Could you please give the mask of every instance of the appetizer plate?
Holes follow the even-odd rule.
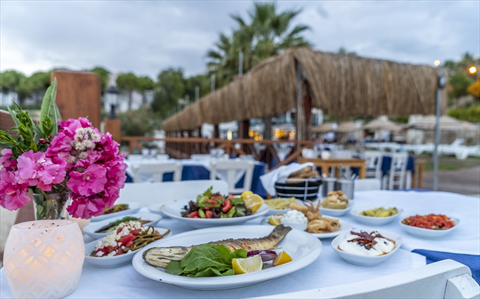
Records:
[[[323,239],[332,238],[344,233],[348,232],[349,233],[352,228],[352,225],[348,222],[344,220],[340,219],[338,219],[340,224],[340,228],[338,231],[327,233],[312,233],[304,232],[306,233],[320,239]],[[264,218],[261,222],[263,225],[267,225],[271,227],[273,227],[273,225],[269,224],[268,221],[269,216]],[[329,217],[324,217],[327,218]]]
[[[96,245],[99,240],[96,240],[85,245],[85,261],[96,267],[103,268],[113,268],[117,267],[131,263],[132,259],[138,251],[142,250],[142,248],[133,252],[126,253],[118,256],[106,257],[93,257],[89,255],[95,250]],[[169,229],[156,227],[155,228],[159,233],[164,234]],[[163,238],[163,239],[171,237],[172,233],[171,232]]]
[[[107,219],[122,215],[134,214],[135,213],[139,211],[142,206],[142,204],[135,202],[127,202],[122,204],[127,204],[129,205],[129,209],[123,211],[119,211],[119,212],[102,215],[94,217],[92,217],[90,221],[93,222],[101,221]],[[117,203],[115,204],[119,204],[121,203]]]
[[[401,227],[410,234],[417,237],[424,238],[424,237],[429,238],[437,238],[442,237],[454,230],[459,224],[460,222],[459,218],[451,217],[447,215],[455,224],[452,228],[443,230],[438,230],[428,229],[407,225],[402,223],[403,220],[409,217],[402,218],[399,222]]]
[[[275,209],[269,208],[269,210],[267,214],[268,215],[274,215],[280,213],[286,213],[291,210],[293,210],[289,208],[285,209]],[[296,202],[299,203],[304,204],[304,201],[296,199]]]
[[[260,271],[246,274],[221,277],[204,277],[196,278],[180,276],[169,274],[163,269],[152,267],[145,262],[142,257],[143,252],[149,248],[154,247],[183,246],[188,246],[231,238],[261,238],[266,236],[272,232],[273,227],[260,225],[254,226],[240,226],[218,227],[192,231],[180,234],[165,240],[160,240],[148,245],[140,250],[134,257],[132,263],[136,271],[142,275],[158,282],[170,284],[189,289],[198,290],[217,290],[237,288],[255,284],[291,273],[301,269],[307,266],[316,260],[322,251],[322,243],[316,238],[306,233],[296,230],[290,231],[282,241],[276,246],[281,250],[286,251],[293,259],[291,262],[275,267],[268,268]]]
[[[361,266],[375,266],[383,262],[389,258],[398,251],[401,246],[403,241],[400,235],[391,232],[385,231],[378,231],[381,235],[394,241],[395,241],[395,248],[390,252],[384,255],[378,256],[367,256],[359,255],[351,253],[338,249],[338,245],[344,240],[346,239],[350,232],[346,232],[338,236],[332,240],[331,245],[335,252],[344,260],[349,263]]]
[[[139,218],[143,220],[150,220],[150,222],[145,224],[147,226],[155,226],[162,217],[161,215],[150,213],[138,213],[132,214],[123,215],[101,221],[91,223],[84,228],[84,233],[93,238],[98,239],[102,238],[111,233],[112,232],[106,233],[96,233],[97,230],[114,222],[128,216],[133,217]]]
[[[352,209],[354,205],[353,201],[349,200],[349,201],[345,209],[336,209],[322,208],[324,207],[320,206],[319,210],[321,214],[338,217],[343,215],[345,214]]]
[[[269,211],[269,207],[265,204],[264,204],[257,210],[255,214],[247,216],[242,217],[226,218],[217,218],[213,219],[203,218],[189,218],[181,216],[181,212],[184,206],[187,205],[190,200],[181,200],[181,201],[169,203],[163,207],[162,212],[167,216],[174,219],[185,223],[195,228],[203,228],[220,226],[233,225],[237,225],[242,224],[257,217],[265,215]]]
[[[378,204],[374,205],[370,205],[358,207],[355,208],[350,211],[351,216],[356,220],[361,223],[374,226],[383,225],[384,225],[393,221],[396,219],[398,219],[403,212],[403,208],[396,207],[398,212],[397,214],[389,217],[373,217],[360,215],[361,212],[367,210],[378,208],[382,206],[386,207],[385,204]]]

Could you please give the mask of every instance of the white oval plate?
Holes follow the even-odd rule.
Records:
[[[402,245],[403,241],[400,235],[391,232],[385,231],[378,231],[381,235],[387,238],[391,239],[395,241],[395,246],[394,250],[387,254],[380,256],[368,256],[358,255],[346,252],[338,249],[338,245],[351,233],[346,231],[344,234],[340,235],[334,239],[331,243],[331,245],[335,252],[344,260],[349,263],[362,266],[373,266],[377,265],[381,263],[392,256]],[[372,231],[366,231],[370,233]]]
[[[178,199],[174,199],[176,200],[170,201],[160,202],[149,206],[148,209],[151,213],[159,214],[160,215],[164,218],[171,218],[167,215],[164,214],[162,210],[163,208],[167,203],[176,202],[178,201]]]
[[[132,259],[138,251],[144,249],[142,248],[133,252],[126,253],[118,256],[106,257],[93,257],[89,255],[95,250],[96,245],[99,240],[96,240],[85,245],[85,255],[86,253],[85,261],[96,267],[103,268],[112,268],[117,267],[131,263]],[[154,227],[159,233],[163,234],[168,230],[164,228]],[[170,233],[163,238],[163,239],[171,237],[172,233],[170,230]]]
[[[351,230],[352,229],[352,225],[348,222],[344,220],[340,219],[338,219],[340,224],[340,228],[339,230],[334,232],[317,234],[315,233],[306,233],[310,235],[314,236],[320,239],[332,238]],[[273,225],[269,224],[268,221],[269,216],[266,216],[261,222],[261,224],[266,225],[273,227]],[[324,218],[328,218],[330,217],[326,217]]]
[[[185,223],[195,228],[203,228],[220,226],[233,225],[237,225],[242,224],[257,217],[265,215],[269,211],[269,207],[265,204],[264,204],[257,210],[255,214],[247,216],[241,217],[214,219],[202,218],[201,219],[195,218],[189,218],[181,216],[181,212],[184,206],[187,205],[190,200],[183,200],[181,201],[169,203],[164,206],[162,210],[163,213],[171,218]]]
[[[367,210],[378,208],[382,206],[387,209],[391,207],[384,204],[374,204],[365,206],[357,207],[351,210],[350,213],[353,218],[359,222],[365,224],[375,226],[388,224],[396,219],[398,219],[403,212],[403,208],[396,207],[398,212],[397,214],[389,217],[373,217],[360,215],[361,212]]]
[[[319,210],[321,214],[338,217],[343,215],[345,214],[353,208],[354,204],[352,200],[349,200],[349,201],[345,209],[336,209],[322,208],[324,207],[320,206]]]
[[[408,225],[402,223],[402,221],[409,217],[402,218],[399,222],[402,228],[410,234],[417,237],[424,238],[424,237],[429,238],[437,238],[442,237],[454,230],[459,224],[460,220],[457,218],[446,215],[448,217],[452,220],[455,224],[452,228],[443,230],[437,230],[421,228]]]
[[[121,219],[128,216],[133,217],[139,218],[143,220],[152,220],[144,225],[149,226],[155,226],[162,217],[161,215],[150,213],[137,213],[135,214],[131,214],[123,215],[101,221],[91,223],[84,228],[84,233],[93,238],[98,239],[102,238],[111,233],[112,232],[106,233],[94,233],[99,229],[111,223]]]
[[[142,204],[135,202],[127,202],[125,203],[121,203],[122,204],[127,204],[129,205],[129,209],[122,211],[114,213],[102,215],[94,217],[92,217],[90,221],[93,222],[100,221],[118,216],[123,215],[133,214],[139,211],[142,206]],[[120,204],[120,203],[116,203],[116,204]]]
[[[286,251],[293,259],[291,262],[275,267],[268,268],[260,271],[246,274],[221,277],[208,277],[194,278],[169,274],[163,269],[152,267],[145,262],[142,257],[143,252],[149,248],[153,247],[186,246],[201,244],[231,238],[259,238],[264,237],[272,232],[273,227],[269,226],[255,225],[257,226],[240,226],[218,227],[192,231],[180,234],[165,240],[160,240],[148,245],[144,248],[140,249],[134,257],[132,263],[135,270],[142,275],[158,282],[170,284],[189,289],[198,290],[217,290],[237,288],[260,283],[267,280],[286,275],[301,269],[307,266],[316,260],[322,251],[322,243],[316,238],[306,233],[296,230],[291,230],[278,245],[279,249]]]

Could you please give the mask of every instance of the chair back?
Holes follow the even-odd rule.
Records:
[[[153,182],[163,182],[163,174],[172,172],[174,173],[173,178],[174,181],[180,181],[182,172],[183,165],[179,162],[159,162],[157,163],[153,162],[148,163],[144,163],[136,164],[132,165],[133,179],[134,183],[138,183],[141,182],[141,174],[153,175]]]
[[[451,260],[444,260],[403,272],[374,279],[353,283],[329,287],[316,288],[309,290],[268,296],[268,298],[349,298],[373,298],[371,299],[384,298],[480,298],[480,288],[471,275],[471,270],[466,266],[458,262]]]
[[[382,154],[380,151],[366,151],[365,150],[364,155],[366,161],[366,165],[367,173],[371,172],[372,173],[374,174],[375,179],[381,180],[382,175],[381,171],[382,167],[382,163],[383,159]]]
[[[381,180],[379,179],[374,178],[370,179],[356,179],[354,182],[354,192],[363,191],[381,190]]]
[[[124,188],[120,190],[120,196],[116,203],[140,202],[146,206],[164,202],[169,202],[175,200],[182,199],[195,198],[209,188],[213,186],[213,191],[222,194],[228,194],[228,186],[225,181],[217,180],[194,180],[190,181],[164,182],[125,184]]]
[[[211,159],[211,155],[209,154],[192,154],[190,157],[190,159],[195,160],[209,160]]]
[[[388,188],[391,190],[395,189],[395,186],[398,186],[398,189],[402,189],[405,188],[404,182],[405,184],[406,168],[408,159],[408,155],[405,151],[401,153],[391,153],[391,161],[389,175],[389,181]],[[398,181],[394,179],[398,177]]]
[[[238,194],[251,189],[252,179],[253,175],[253,171],[255,163],[254,161],[234,160],[212,160],[210,164],[210,179],[215,180],[219,176],[220,172],[226,172],[226,175],[223,175],[227,182],[229,192],[233,194]],[[237,188],[235,187],[237,179],[243,175],[244,171],[244,182],[243,187]]]

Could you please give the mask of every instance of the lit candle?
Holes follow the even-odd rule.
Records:
[[[41,220],[20,223],[12,226],[11,230],[6,242],[4,256],[4,270],[14,298],[62,298],[69,295],[76,289],[81,273],[85,256],[85,249],[82,234],[77,223],[72,220]]]

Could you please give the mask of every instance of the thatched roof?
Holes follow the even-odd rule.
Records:
[[[478,125],[472,124],[468,122],[464,121],[460,121],[447,115],[442,115],[439,120],[439,124],[440,130],[445,131],[474,131],[479,129]],[[436,115],[429,115],[416,122],[408,125],[408,128],[413,128],[423,130],[434,130],[436,122]]]
[[[363,116],[425,114],[435,113],[437,78],[437,70],[431,66],[404,64],[383,60],[365,58],[353,55],[326,53],[304,48],[295,48],[266,60],[255,67],[246,74],[213,93],[206,96],[164,121],[163,126],[166,131],[176,131],[196,128],[205,123],[215,124],[236,120],[241,120],[285,113],[295,107],[297,89],[295,61],[298,61],[309,86],[313,107],[322,109],[328,115],[350,115]],[[442,100],[446,104],[446,92]]]
[[[334,131],[333,127],[327,124],[322,124],[320,125],[315,127],[310,130],[314,133],[325,133],[329,132]]]

